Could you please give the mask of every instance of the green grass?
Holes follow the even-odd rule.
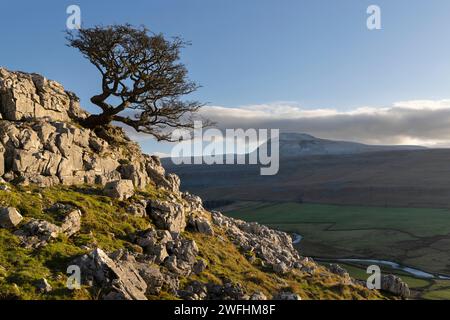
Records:
[[[385,259],[397,262],[435,273],[450,274],[450,256],[447,252],[450,242],[450,211],[445,209],[368,207],[289,203],[255,203],[252,205],[226,213],[230,216],[250,221],[256,221],[285,231],[298,233],[304,236],[300,248],[305,255],[329,258],[355,257]]]
[[[354,230],[383,228],[386,229],[398,230],[406,233],[410,233],[414,236],[421,237],[440,235],[446,235],[450,233],[450,211],[446,209],[404,208],[371,207],[312,204],[287,203],[257,203],[253,206],[227,213],[231,216],[237,217],[247,220],[256,220],[262,223],[273,224],[287,224],[308,223],[329,225],[332,230]]]
[[[60,223],[61,217],[57,213],[44,210],[57,202],[69,204],[79,208],[82,212],[82,227],[78,234],[69,239],[62,236],[56,241],[36,250],[22,248],[11,230],[0,229],[0,298],[19,299],[84,299],[93,298],[92,294],[85,290],[75,291],[70,291],[65,288],[66,274],[66,268],[74,258],[87,252],[80,248],[84,246],[99,247],[109,252],[122,248],[127,248],[131,250],[139,250],[130,240],[130,235],[151,225],[147,219],[130,216],[124,211],[129,202],[116,201],[101,195],[100,189],[93,187],[59,187],[44,189],[33,187],[14,188],[9,192],[0,191],[0,206],[15,206],[27,221],[31,218],[43,219],[53,223]],[[36,291],[34,282],[43,278],[47,278],[54,289],[50,294],[43,295]],[[144,192],[139,193],[134,197],[164,197],[163,192],[150,188]]]
[[[168,193],[150,186],[147,190],[139,192],[130,201],[118,201],[103,196],[99,187],[92,186],[74,187],[59,186],[52,188],[42,189],[35,187],[14,187],[8,192],[0,191],[0,206],[12,206],[18,208],[26,221],[32,218],[42,219],[55,223],[60,223],[63,213],[46,211],[50,206],[57,202],[70,204],[80,209],[82,213],[82,223],[80,232],[70,238],[62,236],[41,248],[35,249],[27,249],[20,246],[19,239],[12,233],[16,230],[0,229],[0,299],[98,299],[98,291],[95,287],[72,291],[68,290],[65,285],[67,280],[66,269],[73,259],[87,252],[86,247],[99,247],[108,252],[123,248],[139,252],[143,250],[132,243],[132,236],[136,231],[146,229],[153,225],[148,218],[138,218],[125,213],[129,202],[141,199],[166,198]],[[184,232],[182,236],[195,240],[200,249],[200,258],[206,259],[210,267],[199,276],[179,279],[183,286],[195,279],[222,284],[224,277],[242,285],[247,292],[262,291],[269,297],[281,290],[289,290],[297,293],[304,299],[383,299],[383,295],[359,286],[344,286],[340,278],[321,267],[319,273],[311,276],[297,271],[282,278],[275,274],[270,268],[262,267],[258,260],[251,264],[245,257],[245,253],[240,251],[227,237],[223,230],[216,228],[216,236],[210,237],[196,233]],[[35,282],[45,277],[54,289],[49,294],[43,294],[37,291]],[[177,299],[174,295],[163,291],[160,295],[148,297],[152,299]]]

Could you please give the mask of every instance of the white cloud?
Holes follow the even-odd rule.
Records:
[[[225,129],[240,128],[244,129],[255,128],[269,129],[274,128],[287,132],[299,132],[311,134],[321,138],[362,142],[370,144],[380,144],[393,145],[397,144],[410,145],[421,145],[431,147],[450,147],[450,98],[441,100],[416,100],[395,102],[390,106],[362,106],[352,110],[342,111],[331,108],[305,108],[294,102],[283,102],[253,105],[246,105],[233,108],[218,106],[206,106],[201,111],[201,115],[216,122],[219,129]],[[155,154],[155,151],[160,151],[162,157],[169,156],[173,143],[156,143],[150,135],[137,133],[128,127],[124,126],[130,138],[140,143],[146,152]],[[245,152],[245,148],[240,147],[238,152]],[[217,141],[219,145],[225,141]],[[249,149],[257,147],[252,145]]]
[[[255,105],[248,105],[235,108],[228,108],[220,106],[207,106],[201,111],[202,115],[216,122],[218,127],[222,129],[229,128],[278,128],[282,131],[297,132],[304,132],[324,138],[357,141],[372,144],[416,144],[430,146],[450,146],[450,99],[442,100],[416,100],[395,102],[390,106],[382,106],[378,107],[366,106],[346,111],[339,111],[335,109],[316,109],[302,108],[299,104],[286,102]]]

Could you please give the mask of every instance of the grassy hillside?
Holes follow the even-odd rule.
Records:
[[[87,252],[87,247],[99,247],[109,252],[122,248],[137,252],[143,251],[130,240],[136,231],[148,228],[151,224],[150,219],[131,216],[124,211],[129,201],[118,201],[101,195],[100,189],[89,186],[83,187],[62,187],[42,189],[33,187],[14,187],[9,191],[0,191],[0,206],[13,206],[20,210],[25,219],[38,218],[57,223],[58,217],[44,210],[56,202],[70,204],[79,208],[83,213],[81,231],[69,239],[62,237],[44,247],[37,249],[26,249],[21,247],[16,236],[12,234],[14,230],[0,229],[0,299],[97,299],[99,295],[98,288],[92,287],[74,291],[66,289],[66,268],[74,258]],[[384,298],[377,292],[368,290],[360,286],[343,286],[341,278],[321,268],[320,272],[312,276],[296,271],[282,278],[270,270],[255,263],[250,263],[245,257],[245,253],[239,251],[226,236],[223,230],[215,228],[216,236],[212,237],[196,233],[185,232],[182,236],[196,240],[200,250],[200,256],[208,262],[209,268],[202,274],[180,279],[182,286],[196,279],[220,284],[224,277],[229,278],[251,292],[258,290],[270,297],[279,290],[287,290],[297,293],[304,299],[377,299]],[[134,198],[165,198],[168,194],[150,187],[146,191],[137,193]],[[46,294],[41,293],[36,289],[35,282],[42,278],[47,278],[54,290]],[[174,299],[175,297],[163,291],[159,296],[150,296],[151,299]]]

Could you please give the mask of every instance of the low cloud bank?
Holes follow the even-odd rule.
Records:
[[[386,144],[391,145],[395,144],[422,145],[432,147],[450,147],[450,99],[444,100],[418,100],[397,102],[387,107],[363,107],[348,111],[340,111],[332,109],[305,109],[295,103],[277,103],[258,105],[243,106],[236,108],[229,108],[218,106],[205,106],[200,113],[205,117],[215,121],[219,129],[234,128],[278,128],[283,132],[299,132],[306,133],[323,138],[354,141],[372,144]]]

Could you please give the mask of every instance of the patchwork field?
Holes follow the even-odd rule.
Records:
[[[392,261],[430,273],[437,275],[450,275],[450,209],[369,207],[329,205],[316,204],[253,202],[239,202],[220,209],[230,216],[249,221],[256,221],[281,230],[302,235],[303,239],[297,246],[303,255],[329,260],[347,258],[357,258],[387,260]],[[450,280],[419,279],[399,271],[394,271],[399,274],[416,290],[415,296],[425,298],[450,298]],[[366,277],[364,266],[353,264],[346,264],[351,274],[358,278]]]

